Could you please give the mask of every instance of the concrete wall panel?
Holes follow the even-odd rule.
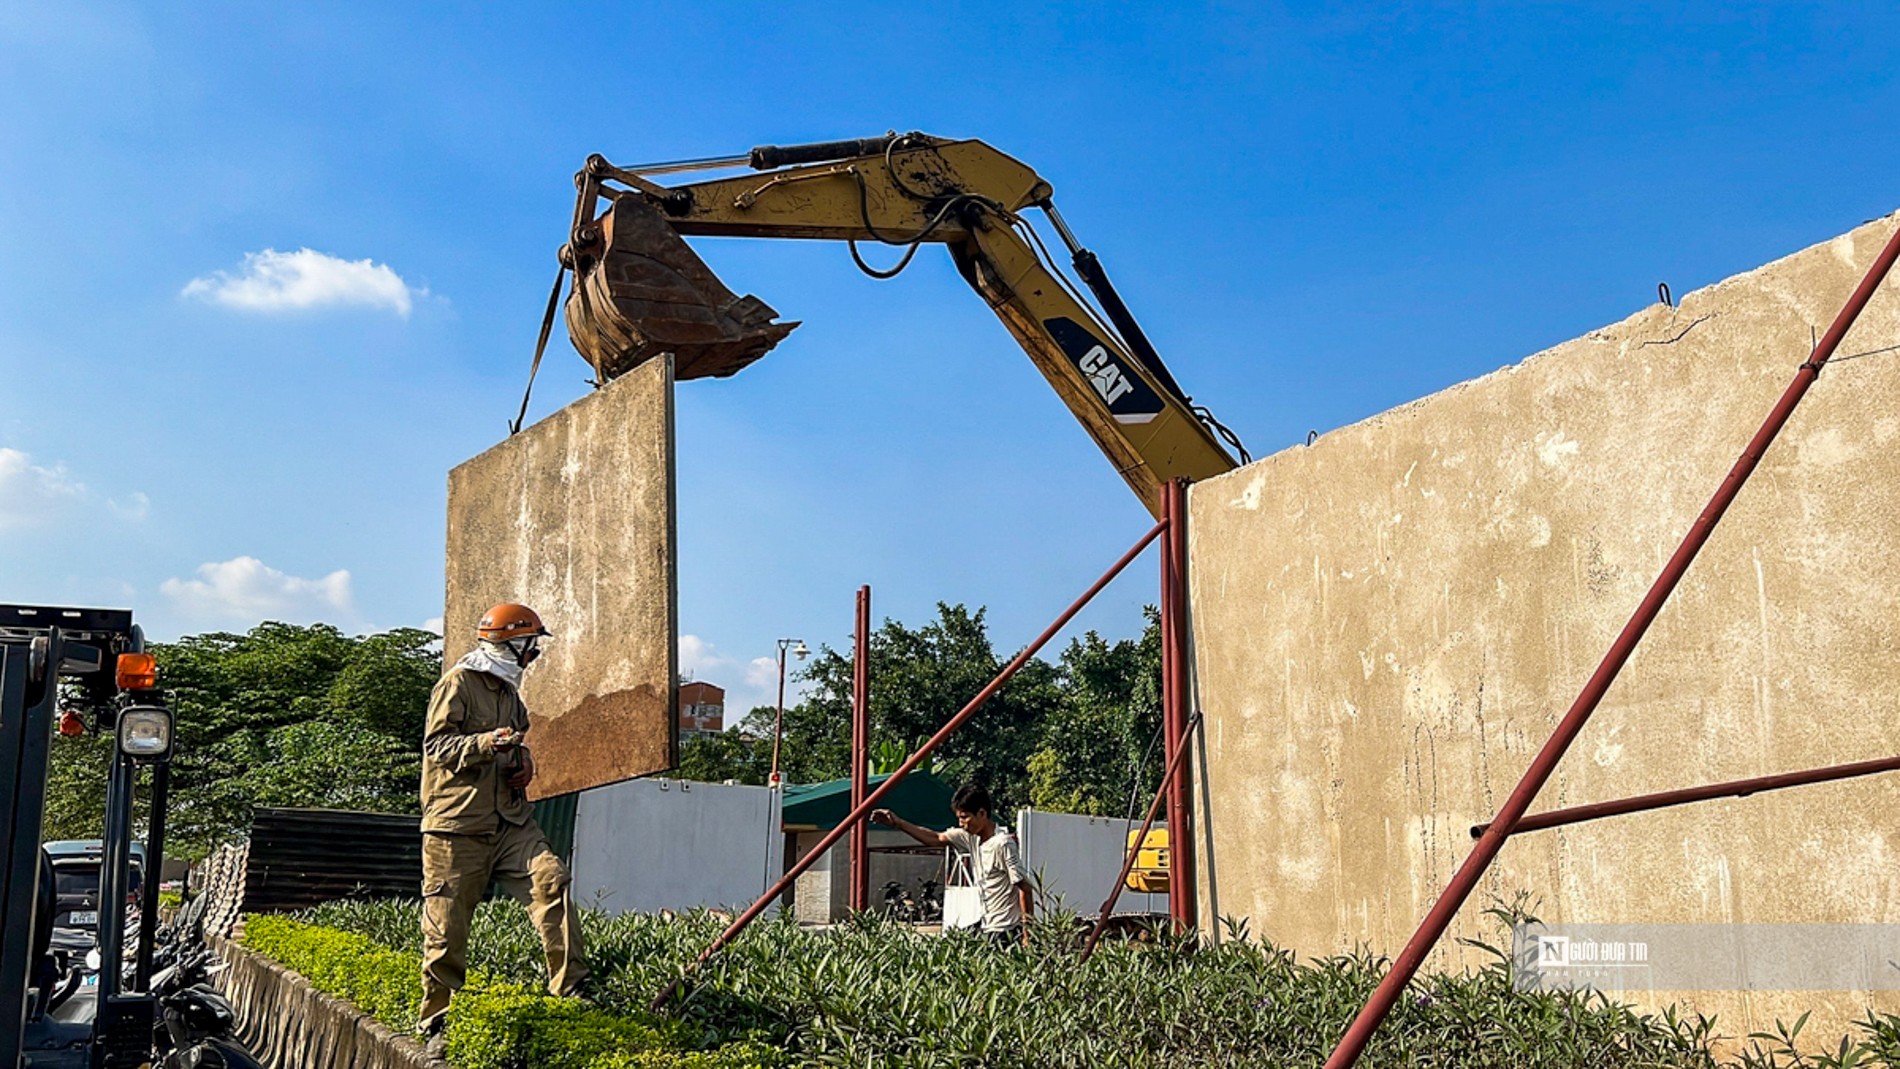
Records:
[[[676,575],[672,377],[670,360],[656,358],[452,470],[449,477],[445,654],[449,664],[474,646],[473,628],[488,606],[512,600],[535,607],[554,636],[523,680],[538,774],[530,793],[535,799],[668,769],[676,763]]]
[[[1395,954],[1472,846],[1466,829],[1494,814],[1808,351],[1897,224],[1890,217],[1558,346],[1522,362],[1193,486],[1190,502],[1194,665],[1207,724],[1202,916],[1248,916],[1253,932],[1309,955],[1365,946]],[[1900,663],[1900,353],[1841,363],[1824,372],[1532,810],[1900,753]],[[1496,938],[1482,908],[1527,890],[1546,922],[1889,923],[1900,918],[1900,776],[1884,776],[1527,834],[1509,844],[1450,934]],[[1823,1037],[1871,1004],[1900,1010],[1891,992],[1690,993],[1730,1036],[1815,1008],[1808,1034]],[[1844,355],[1900,341],[1900,282],[1889,282],[1846,339]],[[1483,957],[1446,939],[1431,966],[1478,964]]]

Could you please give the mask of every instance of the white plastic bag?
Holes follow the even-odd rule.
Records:
[[[958,930],[975,930],[980,928],[983,918],[983,909],[980,890],[976,884],[971,857],[951,846],[947,851],[947,870],[943,894],[942,926],[945,931]]]

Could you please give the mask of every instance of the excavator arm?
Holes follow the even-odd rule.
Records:
[[[860,268],[880,278],[896,275],[924,243],[944,244],[966,280],[981,295],[1151,512],[1158,512],[1161,486],[1172,479],[1198,480],[1236,466],[1215,433],[1239,444],[1181,391],[1106,279],[1095,256],[1079,245],[1053,207],[1051,187],[1027,166],[981,142],[909,134],[802,146],[759,148],[744,156],[622,170],[595,155],[580,174],[573,231],[561,259],[577,276],[565,310],[570,339],[604,382],[654,356],[671,352],[681,379],[733,374],[768,351],[798,324],[775,322],[776,312],[755,297],[731,294],[681,238],[700,235],[837,240],[847,242]],[[1046,212],[1113,326],[1106,324],[1056,269],[1023,212],[1031,207]],[[753,172],[669,186],[653,181],[655,175],[691,169],[739,166]],[[903,247],[901,257],[891,269],[872,268],[858,251],[863,242]]]

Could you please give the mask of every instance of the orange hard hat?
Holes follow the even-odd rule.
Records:
[[[477,629],[478,637],[483,640],[499,642],[527,635],[550,636],[537,613],[527,606],[516,603],[502,603],[491,608],[481,619]]]

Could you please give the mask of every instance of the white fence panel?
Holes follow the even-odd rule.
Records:
[[[1017,812],[1015,829],[1025,864],[1033,878],[1040,878],[1047,901],[1083,915],[1095,915],[1108,895],[1124,860],[1128,835],[1139,830],[1141,821],[1040,811],[1024,808]],[[1115,913],[1168,912],[1167,896],[1124,889],[1116,904]],[[1157,821],[1154,828],[1166,828],[1165,822]]]
[[[783,841],[779,792],[762,787],[714,784],[662,779],[635,779],[584,791],[578,801],[572,869],[574,898],[578,904],[597,905],[608,912],[682,910],[698,906],[743,907],[758,898],[782,870]]]

